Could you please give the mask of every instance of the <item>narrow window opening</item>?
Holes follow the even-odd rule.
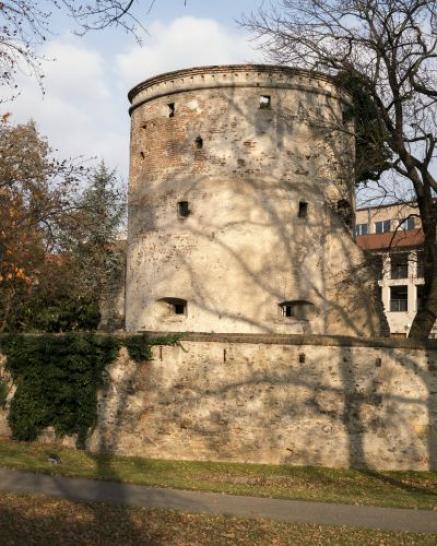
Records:
[[[189,216],[191,212],[189,206],[189,202],[187,201],[181,201],[177,203],[178,215],[179,217],[184,218],[185,218]]]
[[[203,149],[203,140],[201,136],[198,136],[195,140],[195,144],[196,148],[200,150]]]
[[[306,357],[307,356],[303,353],[300,353],[299,356],[299,363],[305,363]]]
[[[279,304],[283,318],[293,318],[299,320],[311,320],[317,312],[315,306],[310,302],[303,300],[295,300],[291,301],[286,301]]]
[[[260,109],[270,109],[271,107],[271,96],[265,95],[261,95],[259,105],[260,105]]]
[[[223,351],[223,362],[226,363],[227,359],[227,351],[225,348]]]
[[[180,315],[186,314],[185,313],[186,305],[183,303],[175,303],[174,306],[175,314]]]
[[[292,305],[290,304],[284,304],[282,307],[283,316],[288,317],[292,317],[293,315]]]
[[[173,118],[175,116],[176,106],[175,108],[175,103],[169,103],[168,106],[168,116],[169,118]]]
[[[308,214],[308,203],[304,201],[300,201],[299,204],[298,213],[298,217],[301,218],[307,218]]]
[[[143,151],[142,152],[141,150],[140,155],[143,160],[145,159],[145,155]]]
[[[165,306],[167,310],[167,314],[183,315],[187,315],[187,301],[183,299],[171,297],[166,297],[168,298],[163,298],[158,301],[162,302]]]

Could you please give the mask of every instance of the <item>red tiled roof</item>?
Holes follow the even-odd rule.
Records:
[[[362,248],[368,250],[383,250],[392,248],[407,247],[414,247],[423,246],[424,240],[424,235],[422,229],[418,228],[413,230],[392,232],[387,232],[379,234],[372,234],[357,236],[356,239],[357,244]]]

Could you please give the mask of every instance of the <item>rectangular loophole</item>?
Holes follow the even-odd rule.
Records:
[[[282,308],[283,316],[286,317],[291,317],[293,316],[293,312],[292,307],[291,305],[283,305]]]
[[[169,118],[173,118],[175,116],[176,108],[175,103],[169,103],[168,106],[168,116]]]
[[[177,203],[178,215],[179,217],[184,218],[188,217],[190,214],[189,202],[187,201],[181,201]]]
[[[262,95],[260,96],[259,105],[260,109],[270,109],[271,107],[271,96],[267,95]]]
[[[203,140],[201,136],[198,136],[195,140],[195,147],[199,150],[203,149]]]
[[[176,303],[174,306],[175,314],[180,315],[181,315],[185,314],[186,310],[186,304],[184,303]]]
[[[298,217],[301,218],[307,218],[308,214],[308,203],[304,201],[300,201],[299,203],[298,212]]]

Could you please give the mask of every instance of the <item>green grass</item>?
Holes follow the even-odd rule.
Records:
[[[377,531],[352,528],[276,522],[263,519],[244,519],[203,514],[193,514],[164,510],[146,510],[141,508],[117,506],[98,503],[81,503],[38,496],[0,494],[0,525],[2,546],[105,546],[112,545],[137,546],[330,546],[435,546],[435,535]]]
[[[298,467],[286,465],[270,465],[158,460],[133,457],[107,456],[97,455],[83,451],[2,440],[0,444],[0,465],[21,470],[119,481],[138,484],[193,490],[223,492],[228,494],[368,505],[422,509],[435,509],[437,505],[437,472],[378,472],[363,470],[345,470],[314,467]],[[47,461],[47,455],[55,451],[61,458],[61,464],[53,465]]]

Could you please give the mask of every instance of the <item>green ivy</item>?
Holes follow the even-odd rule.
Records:
[[[178,336],[170,336],[151,338],[146,338],[140,335],[133,336],[127,337],[123,340],[123,345],[127,348],[130,358],[136,362],[140,362],[146,360],[150,360],[152,357],[152,346],[161,345],[178,345],[180,337]]]
[[[95,426],[97,418],[97,390],[102,386],[105,368],[115,360],[121,347],[125,345],[131,358],[137,362],[151,359],[151,345],[161,344],[172,345],[177,343],[177,338],[157,338],[149,340],[143,336],[133,336],[123,337],[85,333],[68,333],[61,335],[48,334],[31,336],[27,335],[4,335],[0,340],[0,351],[7,356],[7,365],[17,389],[10,405],[9,422],[14,438],[23,441],[35,440],[40,432],[48,426],[53,426],[58,436],[77,434],[79,446],[83,446],[90,430]]]

